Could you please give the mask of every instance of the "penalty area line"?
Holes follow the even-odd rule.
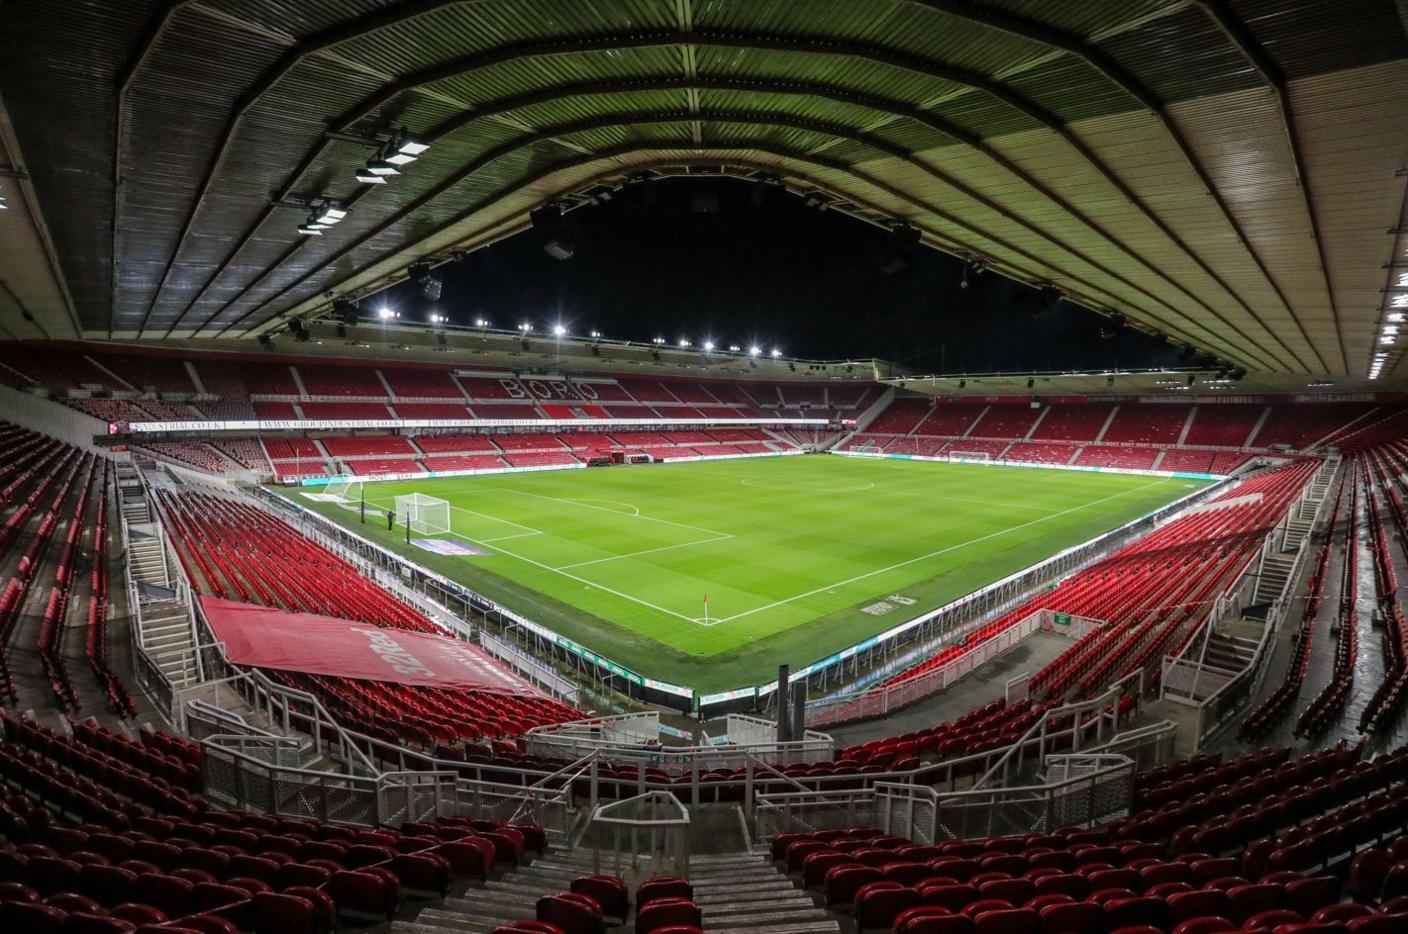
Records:
[[[976,544],[1099,504],[1123,497],[1168,481],[1161,479],[1116,494],[1082,504],[1059,512],[1046,515],[1015,526],[1007,527],[965,542],[959,543],[885,567],[876,569],[845,580],[829,583],[800,594],[770,603],[721,619],[716,622],[727,622],[790,603],[829,590],[849,585],[853,583]]]

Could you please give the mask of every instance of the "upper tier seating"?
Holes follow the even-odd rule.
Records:
[[[159,392],[192,393],[195,389],[183,362],[175,357],[138,354],[99,354],[88,355],[106,370],[117,375],[137,389],[153,389]]]
[[[913,430],[929,413],[933,406],[928,398],[897,398],[873,420],[866,430],[870,433],[881,434],[906,434]]]
[[[303,363],[297,365],[297,371],[307,395],[311,397],[330,396],[383,398],[388,394],[374,368],[367,366],[326,366]]]
[[[1056,404],[1048,407],[1044,416],[1031,435],[1032,440],[1093,442],[1108,419],[1113,406],[1106,404]]]
[[[293,397],[299,395],[298,387],[293,378],[291,369],[288,365],[268,363],[243,363],[239,365],[244,383],[252,396],[261,395],[284,396]]]
[[[927,416],[914,430],[916,435],[949,437],[964,435],[975,423],[984,410],[985,406],[977,405],[949,403],[939,403],[933,407]],[[873,422],[870,431],[875,431]]]
[[[1014,405],[991,405],[968,432],[969,436],[976,438],[1020,439],[1026,435],[1039,415],[1039,411],[1026,405]]]
[[[1189,415],[1190,406],[1181,404],[1135,403],[1121,403],[1102,440],[1107,444],[1126,443],[1170,445],[1177,442]]]
[[[1362,418],[1368,416],[1373,406],[1354,403],[1347,404],[1321,403],[1312,405],[1288,405],[1274,406],[1270,414],[1250,442],[1250,446],[1260,449],[1282,444],[1298,450],[1305,449]]]
[[[381,367],[380,372],[398,399],[445,399],[464,400],[464,395],[450,374],[443,370]]]
[[[1197,405],[1194,418],[1184,442],[1188,446],[1206,445],[1211,446],[1238,447],[1246,446],[1251,438],[1251,432],[1267,409],[1264,405],[1230,404],[1204,404]]]
[[[27,377],[30,381],[57,389],[97,388],[111,390],[129,390],[134,388],[97,366],[84,354],[69,352],[33,343],[6,342],[0,345],[0,364]]]

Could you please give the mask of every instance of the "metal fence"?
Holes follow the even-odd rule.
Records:
[[[880,717],[916,701],[948,689],[951,685],[995,658],[1005,653],[1026,638],[1041,629],[1042,615],[1049,611],[1038,611],[991,639],[984,641],[967,652],[922,674],[895,684],[881,686],[862,692],[809,701],[806,710],[807,727],[819,727]]]
[[[587,831],[593,854],[593,872],[603,872],[602,849],[606,844],[611,858],[610,871],[620,877],[624,869],[658,871],[667,867],[672,875],[683,877],[688,876],[690,811],[669,791],[656,791],[600,806],[592,812]]]
[[[940,793],[936,795],[933,840],[948,840],[1049,832],[1068,826],[1085,826],[1128,814],[1133,800],[1134,761],[1126,756],[1106,754],[1062,756],[1058,774],[1065,777],[1046,784]]]
[[[526,749],[530,754],[552,758],[576,758],[598,752],[609,751],[614,762],[629,765],[638,763],[679,773],[742,768],[750,762],[759,761],[774,765],[807,764],[832,761],[835,756],[835,742],[829,735],[809,730],[801,740],[777,742],[775,722],[741,715],[729,715],[727,743],[667,747],[660,744],[661,730],[658,712],[649,711],[538,727],[525,734]]]

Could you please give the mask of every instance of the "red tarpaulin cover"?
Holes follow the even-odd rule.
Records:
[[[312,614],[297,613],[213,597],[201,597],[202,608],[217,639],[224,642],[227,657],[235,664],[412,685],[474,690],[517,695],[536,695],[540,692],[473,645],[453,638],[396,629],[381,628],[355,621]]]

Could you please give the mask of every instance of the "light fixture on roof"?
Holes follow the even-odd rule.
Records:
[[[686,348],[690,346],[690,341],[686,338],[681,338],[678,343],[679,348]]]
[[[304,236],[321,236],[324,229],[326,229],[325,225],[318,224],[310,217],[309,221],[297,227],[297,234]]]
[[[339,223],[347,216],[347,210],[337,207],[330,202],[326,202],[319,208],[315,208],[314,215],[318,223],[329,226]]]
[[[712,352],[715,347],[714,343],[711,341],[706,341],[703,346],[703,349],[707,352]]]
[[[663,337],[656,337],[652,339],[652,343],[658,346],[667,343]]]
[[[737,353],[741,352],[741,346],[734,344],[729,345],[729,351],[733,353]]]
[[[558,323],[553,326],[552,333],[557,337],[562,337],[566,335],[567,329],[564,324]]]
[[[920,241],[921,237],[920,231],[905,221],[897,220],[890,225],[887,245],[879,267],[884,274],[891,275],[901,272],[908,268],[911,253]]]
[[[749,354],[754,357],[756,357],[760,355],[762,351],[760,347],[756,345],[752,345],[749,350]]]
[[[475,326],[482,329],[490,327],[490,322],[486,319],[482,318],[477,318],[475,321]]]
[[[395,316],[395,312],[387,306],[383,305],[377,310],[377,317],[383,321],[391,319]]]
[[[440,300],[443,289],[443,281],[433,275],[433,265],[426,260],[409,265],[408,270],[408,277],[422,296],[433,302]]]
[[[532,330],[532,326],[529,322],[524,322],[519,325],[519,330],[524,333],[528,333]]]
[[[388,146],[385,158],[387,162],[397,165],[403,165],[414,161],[422,154],[429,149],[429,143],[401,128]]]
[[[384,175],[374,172],[369,168],[364,168],[358,170],[355,174],[355,180],[362,184],[383,185],[387,183],[387,179]]]
[[[774,358],[779,358],[781,355],[781,351],[777,348],[773,348],[771,351],[771,356]]]
[[[1391,312],[1385,317],[1388,322],[1401,323],[1408,319],[1408,314],[1400,312]]]
[[[539,232],[544,238],[543,249],[549,255],[558,260],[571,259],[575,251],[575,243],[564,217],[562,209],[558,204],[545,204],[530,212],[530,222],[535,231]]]
[[[399,175],[400,171],[395,165],[384,159],[378,158],[373,158],[366,163],[365,170],[368,173],[379,176],[390,176]]]
[[[589,335],[592,339],[596,340],[601,338],[601,333],[596,329],[591,330]]]

